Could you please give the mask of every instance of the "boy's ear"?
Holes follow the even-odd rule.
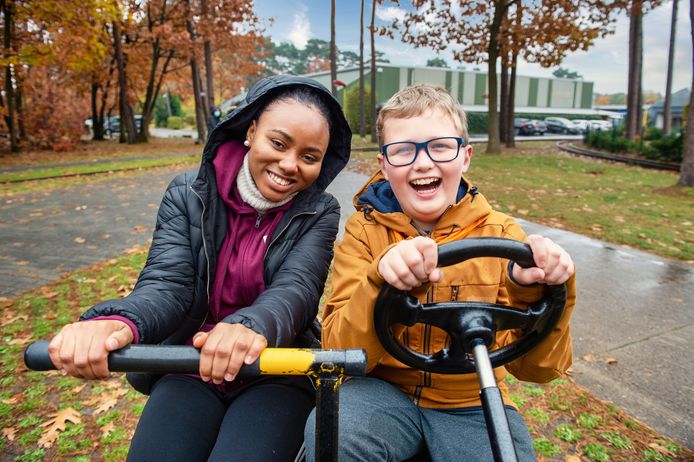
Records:
[[[385,161],[383,156],[384,155],[379,153],[377,156],[378,164],[379,162],[379,167],[382,173],[386,180],[388,180],[388,175],[385,168]]]
[[[468,169],[470,165],[472,154],[472,145],[468,145],[463,148],[462,154],[463,156],[463,161],[462,172],[467,172]]]

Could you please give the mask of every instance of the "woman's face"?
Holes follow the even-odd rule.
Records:
[[[329,141],[329,126],[323,115],[314,107],[292,100],[281,100],[268,105],[257,121],[253,121],[247,132],[246,139],[251,143],[248,154],[250,171],[256,185],[263,196],[270,201],[279,202],[291,194],[296,193],[310,186],[320,174],[323,159],[326,153]]]

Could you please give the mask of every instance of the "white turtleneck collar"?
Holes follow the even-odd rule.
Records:
[[[249,157],[248,153],[244,156],[244,160],[236,179],[236,185],[242,200],[255,209],[258,213],[263,214],[269,210],[283,205],[290,201],[297,193],[290,194],[289,196],[278,202],[272,202],[265,198],[257,187],[251,175],[249,164]]]

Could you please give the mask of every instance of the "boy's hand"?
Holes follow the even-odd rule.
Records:
[[[514,280],[522,285],[530,285],[536,283],[541,283],[549,285],[558,285],[567,281],[573,274],[575,269],[573,261],[567,252],[561,247],[549,239],[538,235],[529,235],[526,242],[530,245],[536,266],[531,268],[522,268],[516,264],[513,265],[512,274]]]
[[[232,324],[220,322],[210,332],[198,332],[193,339],[193,346],[200,349],[200,367],[199,372],[202,379],[207,382],[211,380],[216,384],[221,384],[224,380],[233,381],[243,364],[251,364],[256,361],[260,354],[267,346],[267,340],[263,336],[240,324]]]
[[[133,332],[126,323],[116,320],[90,320],[65,325],[59,334],[52,339],[48,348],[50,358],[57,369],[74,377],[89,379],[106,379],[109,374],[107,358],[109,352],[119,349],[133,342]]]
[[[409,240],[401,241],[387,252],[381,259],[378,265],[378,271],[385,281],[400,290],[408,291],[429,281],[438,282],[442,276],[441,270],[437,267],[438,251],[436,242],[429,238],[419,236]]]

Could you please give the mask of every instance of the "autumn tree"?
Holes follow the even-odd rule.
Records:
[[[35,0],[28,2],[7,0],[1,3],[6,26],[2,32],[7,46],[2,61],[4,94],[0,99],[0,106],[5,108],[3,122],[8,129],[11,147],[14,151],[20,147],[14,142],[12,134],[23,143],[42,148],[67,149],[78,143],[89,106],[88,99],[93,76],[101,71],[109,61],[110,42],[104,28],[114,10],[109,0],[67,0],[60,2],[45,0]]]
[[[375,49],[375,37],[376,29],[375,25],[376,7],[377,0],[372,0],[371,18],[369,27],[370,33],[370,48],[371,52],[370,65],[370,80],[371,84],[370,101],[370,118],[372,122],[370,131],[371,135],[370,141],[373,143],[377,141],[376,130],[376,71],[377,73],[376,66],[377,52]]]
[[[661,4],[663,0],[632,0],[625,5],[630,19],[629,42],[629,58],[627,92],[626,139],[633,140],[641,133],[643,112],[642,78],[643,58],[643,40],[642,19],[644,14]]]
[[[689,113],[687,119],[685,131],[685,140],[683,158],[680,169],[680,176],[677,185],[690,187],[694,187],[694,115],[691,108],[694,108],[694,73],[692,75],[692,82],[690,94],[689,109]],[[690,8],[690,21],[692,45],[694,45],[694,8]],[[694,71],[694,49],[693,47],[692,58],[692,70]]]
[[[364,75],[364,0],[360,0],[360,42],[359,65],[359,130],[360,138],[363,140],[366,134],[365,119],[365,98]]]
[[[676,33],[676,27],[678,12],[678,0],[672,0],[672,9],[669,47],[668,58],[668,64],[666,78],[666,87],[663,117],[663,133],[667,135],[670,134],[672,122],[671,117],[672,95],[672,84],[674,61],[674,57]]]
[[[337,74],[337,52],[335,32],[335,0],[331,0],[331,7],[330,28],[331,32],[330,47],[330,64],[331,86],[332,95],[337,96],[337,88],[336,84]]]
[[[422,46],[430,47],[438,52],[451,48],[455,59],[460,62],[477,63],[487,62],[488,141],[487,152],[500,153],[500,144],[496,64],[501,52],[507,48],[510,26],[504,31],[502,25],[510,7],[521,4],[520,0],[462,0],[455,2],[448,0],[417,0],[412,3],[415,11],[406,13],[404,20],[394,19],[386,34],[392,35],[391,31],[399,32],[402,40],[417,47]],[[597,0],[560,0],[549,2],[538,0],[522,2],[522,17],[517,27],[522,28],[527,41],[515,44],[520,56],[527,61],[549,67],[558,65],[568,53],[581,49],[587,49],[595,39],[610,32],[609,26],[613,21],[612,14],[615,7],[612,2]],[[516,24],[513,20],[508,24]]]

